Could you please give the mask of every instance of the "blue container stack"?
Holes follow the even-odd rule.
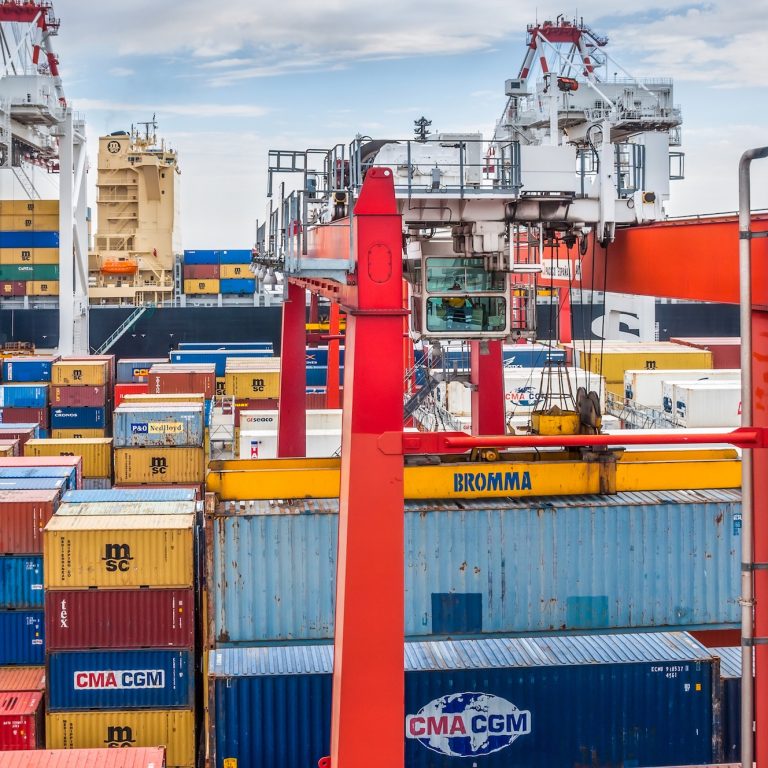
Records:
[[[49,392],[53,366],[60,358],[59,356],[29,356],[6,358],[2,363],[2,373],[3,385],[0,389],[0,422],[11,424],[18,424],[37,421],[38,429],[35,437],[46,438],[50,437],[50,420],[48,416]]]
[[[185,278],[220,279],[219,288],[221,294],[230,295],[244,295],[253,294],[256,289],[256,282],[249,269],[252,259],[252,253],[250,249],[231,249],[227,250],[185,250],[184,255]],[[195,270],[194,267],[216,267],[218,271]]]

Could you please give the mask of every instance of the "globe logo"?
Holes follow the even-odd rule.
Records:
[[[430,750],[453,757],[474,757],[492,754],[511,745],[518,737],[531,732],[531,713],[498,696],[480,692],[465,692],[446,695],[430,702],[421,708],[417,714],[406,716],[406,737],[417,741]]]

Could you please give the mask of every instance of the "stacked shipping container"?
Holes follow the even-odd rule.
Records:
[[[51,418],[52,434],[53,438],[104,437],[108,434],[109,408],[112,399],[110,386],[111,382],[110,363],[108,359],[100,358],[87,359],[65,358],[53,364],[52,369],[51,400]],[[88,429],[88,434],[80,434]]]
[[[250,268],[252,254],[250,250],[188,250],[184,252],[183,276],[184,280],[184,294],[235,294],[246,295],[255,293],[256,284]]]
[[[36,439],[28,440],[24,447],[24,455],[28,457],[74,456],[82,457],[83,487],[89,489],[103,489],[110,488],[112,483],[112,439],[104,437],[92,437],[94,438],[47,439],[49,440]]]

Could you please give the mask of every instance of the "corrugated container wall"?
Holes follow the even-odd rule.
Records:
[[[204,433],[204,409],[193,405],[139,406],[131,404],[123,404],[115,410],[113,420],[114,443],[116,448],[165,446],[170,447],[198,447],[203,445]]]
[[[53,515],[61,496],[54,490],[34,490],[21,493],[2,490],[0,494],[0,518],[3,522],[0,526],[0,553],[15,554],[43,554],[43,529]]]
[[[44,745],[44,716],[43,693],[35,690],[25,692],[10,692],[0,693],[0,750],[33,750]]]
[[[622,493],[608,497],[578,497],[548,500],[516,500],[406,503],[405,517],[406,636],[417,637],[580,630],[737,625],[739,617],[740,494],[735,491],[670,491],[661,493]],[[213,549],[211,614],[216,643],[245,643],[291,640],[332,640],[334,624],[338,502],[333,499],[280,504],[250,501],[250,510],[214,516],[209,542]]]
[[[82,438],[69,440],[52,439],[44,440],[29,440],[24,447],[25,456],[37,457],[46,456],[81,456],[83,461],[82,470],[84,477],[112,477],[112,438]]]
[[[6,667],[0,668],[0,691],[45,691],[45,668],[42,666],[18,666],[16,667]]]
[[[33,357],[24,357],[6,358],[2,364],[2,377],[4,382],[51,382],[52,364],[58,360],[59,356],[37,356]]]
[[[159,747],[116,750],[107,748],[98,749],[15,751],[0,753],[0,768],[162,768],[166,765],[164,748]]]
[[[141,489],[114,489],[107,492],[97,491],[68,491],[62,500],[68,504],[94,503],[149,502],[155,501],[162,502],[183,502],[194,501],[196,497],[193,491],[180,488],[145,488]]]
[[[115,479],[118,484],[157,484],[202,483],[205,478],[205,453],[203,448],[180,448],[135,448],[115,449],[114,456]]]
[[[117,377],[116,381],[119,383],[146,383],[147,381],[150,368],[155,364],[163,364],[168,363],[168,358],[129,358],[117,360]]]
[[[59,386],[105,386],[109,380],[108,362],[102,360],[86,361],[82,360],[72,361],[63,358],[52,366],[52,384]]]
[[[43,564],[42,557],[38,555],[2,555],[0,559],[0,609],[21,608],[43,608]]]
[[[53,407],[51,410],[51,425],[52,429],[80,429],[84,430],[95,429],[103,429],[105,425],[106,415],[106,410],[102,407],[73,407],[69,408],[59,407]]]
[[[42,665],[45,659],[44,646],[44,618],[42,610],[19,609],[8,611],[0,611],[0,661],[0,665]]]
[[[213,364],[175,365],[168,364],[166,365],[153,365],[148,375],[148,389],[150,394],[203,394],[207,400],[215,395],[215,380],[216,374]]]
[[[51,406],[68,407],[103,407],[107,400],[107,395],[106,386],[52,386],[50,396]]]
[[[31,408],[45,408],[48,402],[48,384],[7,384],[0,387],[0,407]]]

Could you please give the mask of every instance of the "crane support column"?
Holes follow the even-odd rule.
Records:
[[[404,761],[404,476],[402,451],[383,453],[380,437],[384,432],[402,431],[402,335],[403,331],[401,219],[396,210],[393,181],[390,169],[370,168],[354,210],[357,260],[355,306],[347,306],[346,353],[339,519],[339,548],[337,574],[331,748],[332,768],[402,768]]]
[[[560,343],[569,343],[573,341],[572,320],[571,297],[570,285],[559,289],[558,336]]]
[[[489,434],[504,434],[506,430],[502,342],[493,340],[485,342],[470,342],[470,377],[473,388],[471,398],[472,434],[480,435]]]
[[[282,320],[280,392],[278,418],[278,442],[277,453],[280,458],[306,456],[306,297],[304,288],[289,282],[287,300],[283,303]]]
[[[327,359],[326,404],[327,409],[338,409],[341,403],[340,388],[340,343],[339,339],[340,331],[340,310],[338,302],[332,301],[330,305],[329,318],[329,335]]]

